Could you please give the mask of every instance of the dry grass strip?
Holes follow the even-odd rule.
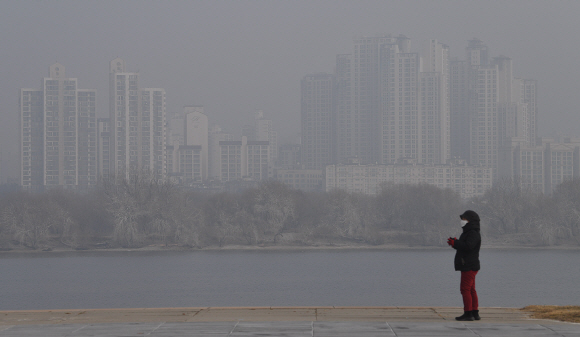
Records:
[[[580,306],[548,306],[532,305],[530,306],[526,306],[521,310],[532,312],[532,318],[545,319],[549,319],[569,322],[580,323]]]

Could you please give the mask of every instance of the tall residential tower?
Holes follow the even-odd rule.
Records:
[[[402,160],[412,159],[419,163],[430,164],[445,164],[450,157],[449,58],[449,48],[434,39],[428,41],[424,48],[423,57],[410,51],[410,40],[406,36],[396,36],[362,37],[354,39],[354,51],[352,55],[338,55],[336,68],[333,104],[336,118],[332,121],[336,136],[336,162],[346,162],[353,157],[362,164],[393,164]]]
[[[21,185],[28,189],[41,191],[45,188],[60,186],[66,188],[83,190],[96,185],[97,176],[96,90],[77,89],[77,78],[67,78],[65,74],[65,67],[57,62],[50,66],[49,72],[50,76],[42,80],[42,90],[28,89],[20,89],[20,123]]]
[[[307,169],[324,169],[326,165],[334,164],[336,160],[336,136],[335,103],[334,99],[335,91],[335,82],[333,74],[319,73],[305,76],[301,82],[301,135],[302,139],[301,164]]]
[[[165,153],[166,123],[165,90],[160,88],[139,88],[139,73],[126,72],[125,63],[122,59],[118,58],[110,62],[109,84],[110,126],[110,173],[118,175],[122,174],[127,175],[132,171],[140,172],[145,171],[152,173],[158,178],[166,177]]]

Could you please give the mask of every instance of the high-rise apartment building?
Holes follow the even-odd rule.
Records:
[[[270,155],[270,166],[273,166],[273,163],[277,160],[278,154],[278,136],[276,130],[274,132],[273,121],[264,117],[264,113],[263,110],[258,110],[254,112],[255,126],[255,141],[268,141],[270,145],[269,153]]]
[[[182,115],[174,114],[171,119],[174,122],[181,121],[172,127],[182,130],[179,132],[171,129],[167,131],[176,136],[171,144],[166,146],[166,165],[167,173],[173,182],[188,186],[193,186],[207,180],[208,176],[208,119],[204,112],[203,106],[185,106]]]
[[[519,93],[520,97],[519,102],[526,105],[527,113],[527,123],[526,128],[528,137],[528,141],[530,144],[534,144],[538,136],[538,118],[537,95],[537,81],[530,79],[516,79],[515,83],[520,90],[515,93]]]
[[[497,138],[497,121],[492,120],[497,117],[497,110],[493,116],[498,98],[497,70],[495,66],[489,66],[488,48],[480,39],[474,39],[469,41],[465,51],[465,60],[459,60],[455,58],[450,61],[450,78],[449,82],[450,96],[450,157],[455,158],[460,158],[467,161],[473,165],[486,165],[494,160],[493,149],[498,147],[492,139],[494,125],[496,129],[495,134]]]
[[[184,123],[184,115],[182,111],[178,112],[168,113],[167,120],[167,129],[166,144],[171,145],[175,142],[181,145],[185,145],[184,138],[184,133],[183,135],[184,129],[183,127]]]
[[[336,66],[335,73],[336,85],[335,89],[336,113],[336,163],[344,163],[357,155],[354,141],[356,133],[355,122],[355,116],[352,112],[352,107],[353,91],[351,74],[352,70],[352,55],[348,54],[339,54],[336,58]]]
[[[200,146],[200,166],[201,170],[200,175],[201,180],[207,180],[208,176],[208,142],[209,138],[208,131],[209,126],[207,116],[205,115],[203,106],[184,106],[184,141],[187,146]]]
[[[426,42],[423,49],[423,66],[420,75],[420,84],[419,88],[420,92],[420,137],[421,155],[419,161],[426,164],[445,164],[450,159],[451,155],[450,122],[450,100],[449,102],[450,87],[449,47],[439,42],[435,39],[431,39]]]
[[[382,70],[381,93],[381,107],[382,123],[380,143],[382,149],[380,163],[393,163],[402,158],[411,158],[418,159],[422,157],[422,133],[420,103],[420,85],[419,76],[421,64],[419,54],[415,53],[401,52],[397,43],[383,46],[384,53],[381,66]]]
[[[350,71],[351,97],[349,115],[351,124],[346,126],[347,132],[350,136],[354,154],[363,164],[381,162],[388,159],[380,157],[388,157],[387,153],[395,147],[387,145],[383,149],[381,137],[385,137],[385,129],[393,125],[390,119],[383,120],[385,106],[390,107],[396,103],[388,97],[384,97],[385,93],[389,94],[395,70],[396,53],[409,53],[408,40],[404,37],[394,38],[390,36],[380,37],[360,37],[354,39],[354,49]],[[402,104],[413,104],[402,99]],[[408,79],[412,82],[411,75]]]
[[[93,186],[97,183],[98,175],[98,155],[97,151],[98,147],[96,115],[96,90],[77,89],[78,133],[77,137],[78,151],[78,185],[83,188],[88,188]]]
[[[471,39],[466,48],[466,61],[455,60],[451,62],[450,96],[451,100],[451,155],[455,157],[468,158],[471,165],[479,165],[498,169],[500,165],[500,149],[504,146],[510,148],[513,142],[524,142],[528,148],[535,145],[537,134],[537,114],[535,80],[516,79],[513,75],[513,66],[511,58],[503,56],[490,58],[488,47],[479,39]]]
[[[50,66],[49,72],[50,76],[42,80],[42,90],[21,89],[20,98],[20,121],[21,185],[27,189],[36,190],[58,186],[66,188],[85,190],[95,185],[97,180],[97,137],[96,114],[96,91],[77,89],[77,78],[66,78],[64,65],[57,63]]]
[[[219,180],[221,175],[221,158],[220,141],[233,141],[233,136],[230,134],[223,131],[219,125],[213,125],[209,128],[208,137],[208,178],[211,180]]]
[[[335,163],[336,159],[336,116],[334,97],[335,91],[335,82],[333,74],[319,73],[305,76],[301,82],[301,154],[302,158],[300,162],[307,169],[323,169],[327,165]]]
[[[479,40],[470,40],[467,49],[468,85],[468,89],[470,128],[470,164],[494,168],[497,168],[497,164],[499,144],[498,112],[497,111],[499,99],[499,77],[497,64],[489,64],[487,54],[487,47]]]
[[[451,158],[460,158],[469,162],[470,154],[470,117],[469,113],[468,82],[468,69],[466,61],[453,58],[450,62],[450,78],[449,82],[450,94],[450,154]]]
[[[268,142],[270,149],[269,147],[268,177],[273,177],[274,173],[274,165],[277,157],[278,149],[277,132],[273,128],[272,120],[265,118],[264,115],[263,110],[256,110],[253,115],[254,121],[253,125],[245,125],[242,129],[242,136],[247,138],[249,142],[259,141],[262,142]]]
[[[110,119],[111,137],[110,141],[111,151],[110,172],[116,175],[126,175],[133,170],[138,172],[145,171],[152,172],[158,179],[166,176],[165,158],[166,144],[166,119],[165,90],[160,88],[139,88],[139,74],[125,71],[125,63],[122,59],[118,58],[110,61],[109,88]]]
[[[302,81],[302,132],[301,163],[306,168],[319,168],[330,163],[342,164],[356,162],[362,165],[400,165],[409,161],[419,165],[444,165],[462,160],[463,164],[487,170],[486,177],[496,177],[501,160],[513,153],[513,143],[525,147],[524,158],[532,157],[537,136],[537,96],[536,81],[514,78],[512,60],[506,56],[491,57],[487,46],[479,38],[468,41],[464,60],[450,59],[448,46],[435,39],[428,40],[423,46],[421,54],[411,52],[409,39],[402,35],[355,38],[353,54],[342,54],[337,56],[334,76],[327,74],[306,75]],[[335,138],[328,147],[325,143],[326,130]],[[522,174],[537,170],[536,163],[533,169],[526,168]],[[537,184],[537,176],[534,172],[533,184]],[[325,150],[332,159],[326,161]],[[319,90],[332,86],[332,90]]]
[[[425,44],[423,60],[418,53],[410,52],[410,40],[404,36],[395,37],[389,36],[356,38],[354,42],[354,51],[352,55],[338,55],[335,78],[335,120],[332,125],[336,128],[336,162],[346,162],[352,157],[364,164],[392,164],[404,159],[415,159],[420,163],[443,164],[450,158],[449,57],[449,48],[433,39]],[[305,143],[301,151],[308,151]],[[307,129],[309,124],[303,125]]]
[[[42,190],[44,185],[44,97],[43,90],[29,89],[21,89],[19,102],[20,112],[20,137],[19,141],[20,147],[20,183],[22,187],[31,190]]]
[[[420,72],[420,111],[418,119],[418,129],[419,155],[413,157],[419,159],[419,162],[427,164],[445,164],[450,157],[450,124],[448,98],[446,88],[448,78],[441,73],[435,72]]]
[[[512,59],[503,56],[493,58],[493,63],[498,66],[498,103],[497,107],[498,125],[498,141],[500,147],[507,143],[512,139],[521,139],[529,146],[535,143],[535,138],[532,139],[529,134],[530,122],[528,121],[529,115],[528,108],[528,104],[524,103],[524,99],[521,94],[523,81],[519,79],[514,78],[512,68],[513,70]]]
[[[110,172],[110,123],[109,118],[97,118],[97,160],[98,166],[97,171],[99,177],[108,177]]]

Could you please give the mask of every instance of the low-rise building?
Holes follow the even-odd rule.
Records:
[[[551,194],[556,186],[567,180],[571,180],[580,176],[580,139],[568,138],[564,138],[561,142],[557,142],[553,139],[547,138],[539,138],[537,142],[534,146],[529,146],[525,141],[515,138],[509,141],[500,150],[500,158],[498,170],[498,177],[501,179],[512,179],[518,182],[522,188],[530,189],[547,194]]]
[[[465,199],[483,195],[492,185],[493,177],[492,169],[479,166],[469,166],[462,162],[457,162],[446,165],[424,165],[411,163],[388,165],[368,165],[350,164],[330,165],[326,166],[326,192],[336,189],[341,189],[351,192],[373,195],[378,194],[382,183],[406,184],[417,184],[424,183],[434,185],[440,188],[449,188],[457,192]]]
[[[171,146],[167,146],[166,151],[166,164],[169,178],[174,182],[186,186],[192,186],[203,181],[202,176],[202,145],[180,145],[177,141]]]
[[[276,172],[275,179],[285,184],[294,189],[299,189],[305,191],[324,191],[324,171],[315,169],[277,169]]]
[[[300,153],[301,145],[297,144],[285,144],[279,147],[278,157],[276,167],[283,169],[291,169],[300,168]]]
[[[224,182],[245,179],[249,179],[255,181],[260,181],[268,179],[269,173],[270,154],[269,152],[270,146],[268,141],[248,141],[247,137],[243,136],[241,141],[219,141],[220,151],[221,171],[220,180]]]

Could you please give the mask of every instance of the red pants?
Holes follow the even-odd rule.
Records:
[[[478,298],[477,293],[475,287],[475,277],[478,271],[461,271],[461,278],[460,291],[462,295],[463,299],[464,307],[464,311],[478,310]]]

